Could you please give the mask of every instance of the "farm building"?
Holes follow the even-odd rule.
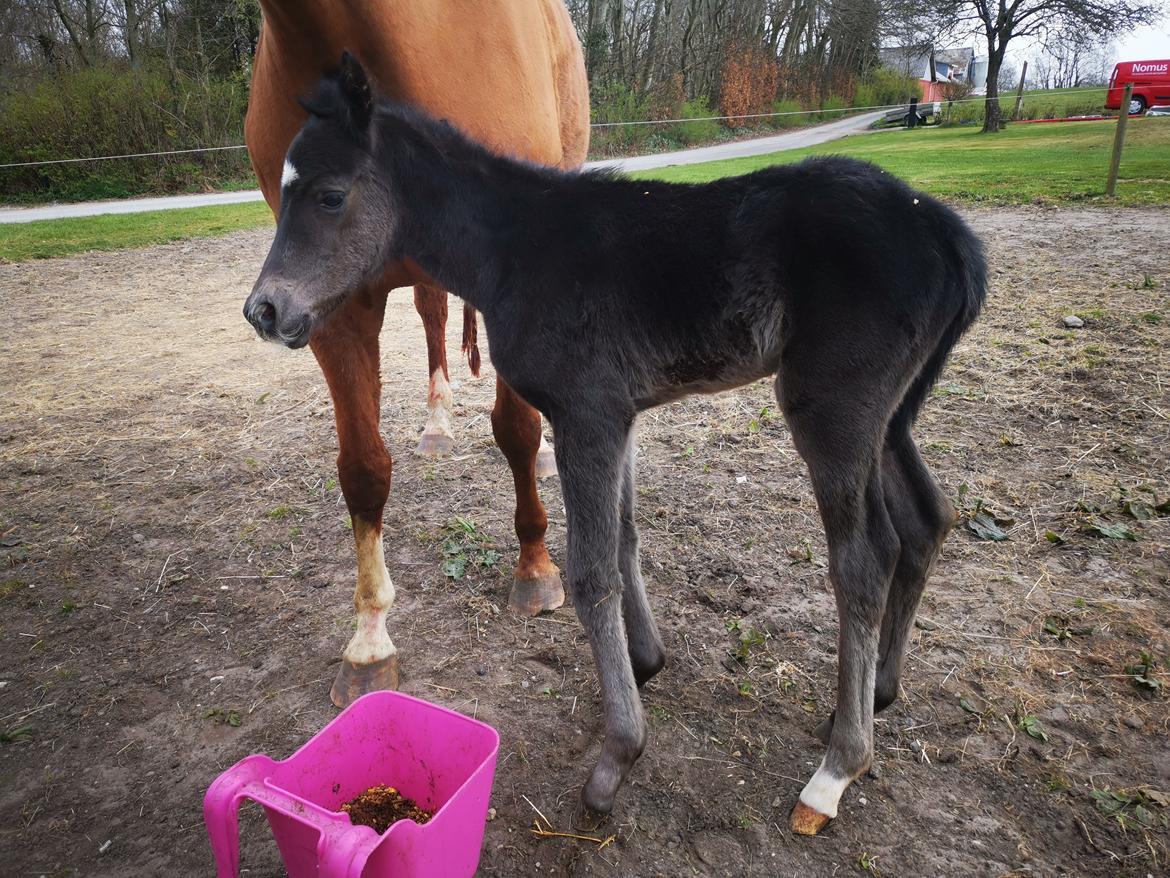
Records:
[[[944,100],[950,97],[948,86],[965,86],[969,83],[973,85],[972,91],[979,94],[985,89],[986,60],[976,59],[974,50],[969,48],[935,49],[919,46],[892,47],[879,50],[879,60],[883,66],[918,78],[922,90],[921,99],[925,102]]]

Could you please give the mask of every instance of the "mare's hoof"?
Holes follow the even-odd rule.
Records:
[[[790,826],[793,832],[807,836],[815,836],[828,824],[831,818],[818,812],[802,802],[798,801],[791,814],[790,821]]]
[[[538,450],[536,459],[535,470],[536,477],[542,479],[551,477],[557,475],[557,469],[554,451],[552,447],[545,445]]]
[[[417,446],[416,453],[422,456],[433,457],[445,457],[451,455],[453,448],[453,441],[452,437],[439,433],[423,433]]]
[[[397,690],[399,685],[398,658],[396,652],[384,659],[365,665],[357,665],[347,660],[343,660],[332,687],[330,695],[332,701],[338,708],[344,708],[361,696],[370,692],[385,690]]]
[[[545,576],[533,579],[525,579],[515,578],[509,596],[509,608],[516,614],[527,617],[535,616],[544,611],[557,609],[564,604],[565,596],[559,572],[554,572]]]

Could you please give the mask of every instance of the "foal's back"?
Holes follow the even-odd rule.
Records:
[[[542,291],[531,296],[554,336],[570,331],[589,338],[591,366],[585,380],[623,385],[638,410],[696,392],[709,392],[736,386],[776,372],[782,365],[786,342],[796,334],[840,337],[834,328],[851,324],[860,345],[853,356],[881,360],[890,345],[906,345],[926,355],[963,305],[970,284],[963,267],[980,246],[960,219],[947,207],[870,164],[839,157],[819,158],[695,186],[587,176],[566,179],[557,213],[541,215]],[[547,283],[546,275],[564,274],[559,282]]]

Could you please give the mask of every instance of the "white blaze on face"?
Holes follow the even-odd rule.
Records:
[[[839,801],[844,791],[851,781],[851,778],[839,778],[825,768],[823,760],[821,765],[799,796],[800,801],[813,810],[822,815],[832,818],[837,816]]]
[[[281,189],[285,188],[297,179],[299,175],[297,171],[287,158],[286,158],[283,164],[281,183]]]
[[[395,590],[386,567],[380,530],[356,517],[353,521],[358,571],[354,600],[357,613],[357,630],[344,652],[343,657],[354,664],[363,665],[384,659],[397,652],[389,636],[385,624],[386,616],[395,599]]]

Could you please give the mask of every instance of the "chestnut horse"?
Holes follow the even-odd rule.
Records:
[[[245,131],[249,153],[266,200],[279,218],[285,152],[307,116],[296,100],[334,66],[344,47],[356,53],[381,91],[445,117],[499,151],[532,161],[569,168],[580,164],[587,152],[589,108],[583,57],[573,25],[561,0],[490,4],[411,2],[261,0],[265,20],[255,60]],[[341,304],[307,340],[323,372],[333,400],[339,444],[338,477],[353,524],[357,561],[356,604],[357,626],[330,694],[339,707],[370,690],[397,687],[397,652],[386,630],[386,616],[395,596],[384,558],[381,531],[383,510],[390,491],[392,463],[379,432],[380,380],[379,336],[389,289],[410,284],[427,333],[431,413],[419,450],[440,452],[451,443],[446,411],[451,402],[444,342],[447,292],[415,264],[403,264],[379,276]],[[548,520],[536,490],[541,429],[540,415],[498,379],[492,431],[513,473],[517,498],[515,524],[521,550],[509,601],[514,610],[529,615],[562,605],[564,597],[559,570],[551,561],[543,541]],[[474,312],[468,312],[463,338],[474,370],[478,365],[474,342]]]

